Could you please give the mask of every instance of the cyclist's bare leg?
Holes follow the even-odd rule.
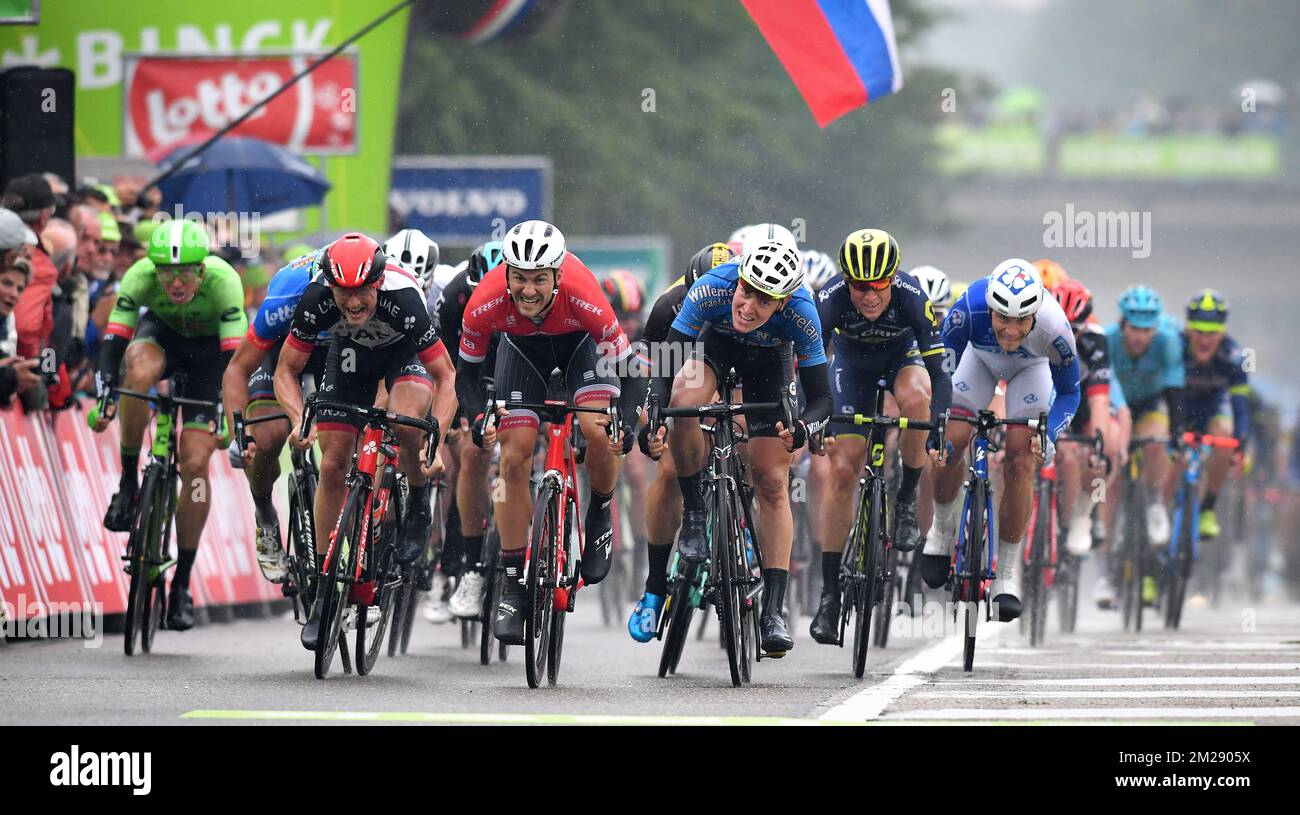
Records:
[[[764,569],[779,569],[788,571],[793,537],[793,522],[789,502],[788,475],[792,454],[786,451],[784,441],[771,437],[752,437],[749,442],[751,470],[757,502],[757,515],[755,522],[761,532],[760,539]]]
[[[255,496],[266,496],[270,494],[281,473],[280,456],[290,431],[289,421],[266,421],[246,429],[255,446],[252,463],[244,471],[249,483],[250,493]],[[252,418],[281,413],[281,408],[277,403],[263,402],[248,409],[247,415]]]
[[[425,381],[405,380],[396,382],[390,390],[387,404],[389,410],[395,414],[418,418],[424,418],[430,410],[433,395],[430,385]],[[410,487],[419,487],[427,483],[429,479],[420,471],[420,464],[423,453],[425,435],[421,430],[403,425],[393,425],[393,431],[400,445],[398,455],[400,468],[406,476]]]
[[[468,432],[463,432],[458,441],[460,464],[460,470],[456,483],[456,494],[462,534],[468,536],[483,534],[488,509],[489,493],[487,478],[491,461],[491,451],[476,447],[469,438]]]
[[[1205,494],[1211,494],[1216,496],[1221,493],[1232,465],[1235,450],[1217,446],[1212,448],[1206,470],[1206,483]],[[1229,437],[1233,436],[1233,420],[1228,417],[1218,416],[1211,420],[1207,428],[1208,434],[1218,436]]]
[[[668,445],[677,464],[679,473],[692,474],[700,472],[705,467],[708,450],[698,419],[679,417],[674,419],[672,429],[667,435]],[[687,360],[675,377],[670,405],[674,407],[693,407],[708,404],[717,389],[716,378],[711,368],[702,360]]]
[[[1003,467],[1005,484],[999,512],[998,536],[1002,542],[1018,542],[1023,538],[1032,506],[1032,494],[1035,466],[1030,446],[1032,434],[1028,428],[1021,426],[1010,426],[1006,428],[1005,453]]]
[[[825,536],[820,543],[822,552],[842,553],[858,507],[855,497],[867,453],[866,438],[860,435],[841,434],[828,441],[827,457],[831,470],[830,485],[817,513],[824,518]]]
[[[946,504],[957,500],[967,472],[964,456],[967,447],[974,433],[974,428],[963,422],[951,422],[947,429],[947,438],[953,449],[953,454],[948,457],[947,461],[936,468],[934,482],[934,502]]]
[[[822,514],[814,509],[823,505],[827,493],[830,488],[831,474],[831,464],[828,456],[815,455],[805,449],[809,462],[806,499],[813,511],[808,512],[811,532],[815,544],[820,548],[820,543],[826,540],[826,521]]]
[[[500,490],[493,490],[494,510],[503,552],[521,552],[527,546],[527,535],[533,508],[532,504],[530,479],[533,471],[533,452],[538,433],[537,425],[523,425],[499,430],[500,456],[499,466]]]
[[[218,441],[206,428],[185,427],[180,435],[179,452],[179,466],[181,478],[176,513],[177,540],[179,550],[197,551],[202,531],[207,519],[212,499],[212,486],[208,476],[209,461]]]
[[[166,356],[160,346],[147,340],[130,343],[125,354],[125,372],[122,388],[139,392],[147,392],[159,382],[165,370]],[[121,445],[128,450],[138,450],[141,445],[145,427],[151,417],[148,403],[132,397],[122,397],[118,404],[118,418],[120,423]]]
[[[679,485],[677,481],[677,470],[672,457],[671,450],[666,449],[657,464],[655,475],[647,490],[646,502],[646,517],[647,539],[650,545],[662,545],[671,546],[675,539],[681,524],[682,505]]]
[[[321,450],[320,479],[315,499],[314,512],[317,553],[323,555],[328,551],[331,534],[337,526],[346,488],[345,479],[351,465],[351,458],[356,447],[357,435],[356,431],[340,430],[318,431],[317,438]]]
[[[931,387],[928,372],[924,367],[908,366],[900,370],[895,380],[893,394],[899,409],[899,415],[918,422],[928,422],[930,418],[931,400]],[[923,468],[927,460],[925,445],[928,431],[918,430],[907,430],[902,432],[901,446],[903,463],[909,468]]]
[[[598,424],[598,415],[589,413],[578,413],[576,417],[577,423],[587,442],[585,465],[592,490],[605,495],[612,493],[622,468],[623,458],[610,452],[609,445],[609,438],[604,428]],[[587,400],[582,403],[583,407],[606,408],[611,404],[609,398]]]

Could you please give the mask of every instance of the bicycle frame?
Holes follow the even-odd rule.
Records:
[[[990,452],[990,442],[987,436],[987,429],[980,425],[972,440],[972,462],[969,468],[971,480],[982,482],[984,498],[984,521],[987,528],[985,551],[982,558],[981,574],[979,597],[964,599],[976,602],[983,599],[987,591],[989,581],[996,577],[996,519],[993,512],[993,500],[988,470],[988,456]],[[953,555],[953,573],[957,581],[971,574],[974,568],[967,561],[970,539],[970,521],[972,510],[972,491],[967,489],[964,496],[957,542]]]
[[[585,539],[581,524],[581,506],[576,485],[577,462],[573,446],[573,414],[568,412],[562,421],[548,423],[548,444],[543,472],[539,479],[539,484],[550,483],[554,485],[560,498],[556,521],[558,530],[569,530],[572,522],[579,544],[573,572],[579,575],[572,587],[564,583],[569,553],[568,536],[556,550],[557,582],[554,598],[555,611],[573,611],[577,592],[585,585],[580,576],[581,557],[585,546]],[[531,557],[531,547],[525,547],[525,574]],[[546,402],[561,407],[565,402]],[[573,516],[569,516],[569,506],[574,508]]]

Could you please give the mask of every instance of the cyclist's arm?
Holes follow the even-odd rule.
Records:
[[[1249,397],[1250,387],[1242,353],[1239,348],[1234,348],[1230,357],[1232,364],[1232,371],[1229,381],[1229,394],[1234,421],[1233,434],[1240,444],[1239,454],[1244,451],[1251,430]]]
[[[214,303],[218,311],[218,332],[223,368],[228,365],[248,329],[247,313],[244,308],[244,297],[241,279],[235,270],[219,258],[209,257],[205,262],[206,274],[219,274],[214,295]]]
[[[476,419],[487,399],[481,380],[494,333],[503,327],[504,320],[497,317],[509,303],[503,265],[487,273],[468,300],[464,308],[456,368],[455,388],[461,408],[471,421]]]
[[[154,265],[145,258],[128,269],[120,283],[100,346],[96,381],[97,389],[102,393],[116,384],[123,357],[138,323],[140,307],[144,305],[154,273]]]
[[[967,294],[963,293],[946,315],[941,330],[941,334],[945,348],[945,370],[951,375],[956,369],[969,342],[972,321],[967,302]]]
[[[931,421],[935,422],[941,416],[947,413],[951,406],[952,394],[952,384],[951,377],[945,366],[946,349],[938,320],[934,313],[932,304],[926,297],[918,301],[919,308],[912,313],[912,327],[931,382]]]
[[[805,425],[809,435],[815,434],[826,425],[832,410],[833,404],[829,379],[828,364],[824,361],[820,364],[808,366],[801,364],[797,371],[806,399],[806,406],[799,418]]]
[[[1059,434],[1067,429],[1077,410],[1080,401],[1079,370],[1077,355],[1071,355],[1066,364],[1048,364],[1056,394],[1056,398],[1049,411],[1048,419],[1049,427],[1049,439],[1054,441]]]
[[[292,335],[281,348],[273,380],[273,386],[277,400],[290,420],[291,428],[296,429],[300,427],[304,409],[304,404],[300,378],[310,359],[314,347],[297,342]]]
[[[222,398],[228,421],[233,424],[233,411],[244,411],[248,402],[248,393],[247,380],[265,358],[267,351],[258,344],[251,329],[249,333],[241,342],[225,370],[222,381]]]
[[[671,366],[666,366],[650,380],[650,393],[658,397],[659,404],[663,407],[669,406],[671,399],[673,381],[676,375],[689,356],[684,351],[696,342],[698,335],[698,330],[690,333],[683,331],[678,327],[679,323],[675,322],[673,326],[669,331],[666,342],[671,348],[682,349],[682,353],[674,353],[666,356],[671,362]]]
[[[456,372],[450,357],[442,343],[438,342],[437,347],[442,351],[431,359],[423,362],[427,371],[434,380],[435,390],[431,411],[434,418],[443,432],[449,429],[456,412],[457,404]]]

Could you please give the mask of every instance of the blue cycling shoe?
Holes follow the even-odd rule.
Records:
[[[666,597],[646,592],[641,596],[628,621],[628,629],[631,636],[635,641],[644,643],[649,641],[655,637],[659,620],[665,601]]]

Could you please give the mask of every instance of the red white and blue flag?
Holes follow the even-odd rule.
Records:
[[[820,128],[848,112],[900,89],[902,84],[889,0],[741,0],[743,5],[803,96]]]

